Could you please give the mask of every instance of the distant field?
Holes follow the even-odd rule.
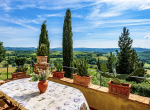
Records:
[[[36,53],[31,53],[33,54],[29,54],[32,55],[36,55]]]
[[[16,67],[9,67],[8,70],[8,72],[14,72],[16,69]],[[0,68],[0,73],[5,71],[6,72],[7,72],[7,68]]]
[[[150,64],[145,63],[144,67],[146,68],[150,68]]]
[[[150,70],[149,69],[145,69],[147,70],[147,74],[150,74]]]
[[[80,51],[76,51],[72,53],[74,53],[74,55],[79,54],[84,54],[84,53]]]
[[[6,53],[11,53],[15,51],[13,51],[6,51]]]

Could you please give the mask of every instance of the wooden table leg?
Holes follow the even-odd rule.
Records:
[[[13,107],[12,102],[9,103],[6,99],[3,99],[3,100],[9,107]]]

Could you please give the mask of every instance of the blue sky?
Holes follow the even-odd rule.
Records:
[[[40,33],[40,29],[42,24],[44,20],[47,20],[46,24],[48,29],[49,39],[51,41],[50,48],[62,47],[62,39],[63,25],[66,9],[70,8],[72,16],[73,45],[74,48],[78,47],[97,48],[117,48],[118,44],[119,36],[121,35],[123,27],[127,27],[129,30],[131,39],[133,39],[132,47],[150,48],[150,0],[0,0],[0,41],[2,41],[4,46],[15,47],[37,47]]]

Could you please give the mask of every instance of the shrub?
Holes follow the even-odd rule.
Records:
[[[15,63],[18,65],[16,66],[20,65],[24,65],[26,61],[26,58],[25,57],[21,57],[19,58],[15,58]]]
[[[56,71],[62,71],[63,68],[62,63],[61,61],[54,61],[54,65],[56,69]]]
[[[18,68],[14,71],[17,72],[22,72],[27,70],[29,68],[25,66],[20,66],[15,68]]]
[[[81,60],[76,59],[77,75],[82,76],[87,76],[88,74],[88,70],[87,72],[88,68],[88,63],[86,58],[85,60],[83,56]]]
[[[47,56],[48,54],[47,50],[47,46],[45,44],[41,44],[41,46],[37,48],[37,54],[36,52],[37,56]]]

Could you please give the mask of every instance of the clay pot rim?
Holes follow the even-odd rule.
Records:
[[[54,72],[65,73],[65,71],[51,71]]]
[[[121,85],[114,84],[112,80],[111,79],[108,83],[109,86],[109,84],[117,86],[122,86],[126,88],[131,88],[131,84],[125,83],[121,83]],[[125,86],[126,85],[128,86]]]
[[[88,78],[92,77],[92,75],[89,75],[85,76],[80,76],[80,77]],[[78,74],[76,73],[74,74],[73,73],[73,77],[74,75],[78,76],[80,75],[76,75]]]
[[[47,56],[36,56],[39,57],[49,57]]]
[[[20,72],[11,72],[14,73],[22,73]],[[28,72],[26,71],[21,71],[24,72]]]
[[[39,82],[46,82],[48,80],[39,80]]]

